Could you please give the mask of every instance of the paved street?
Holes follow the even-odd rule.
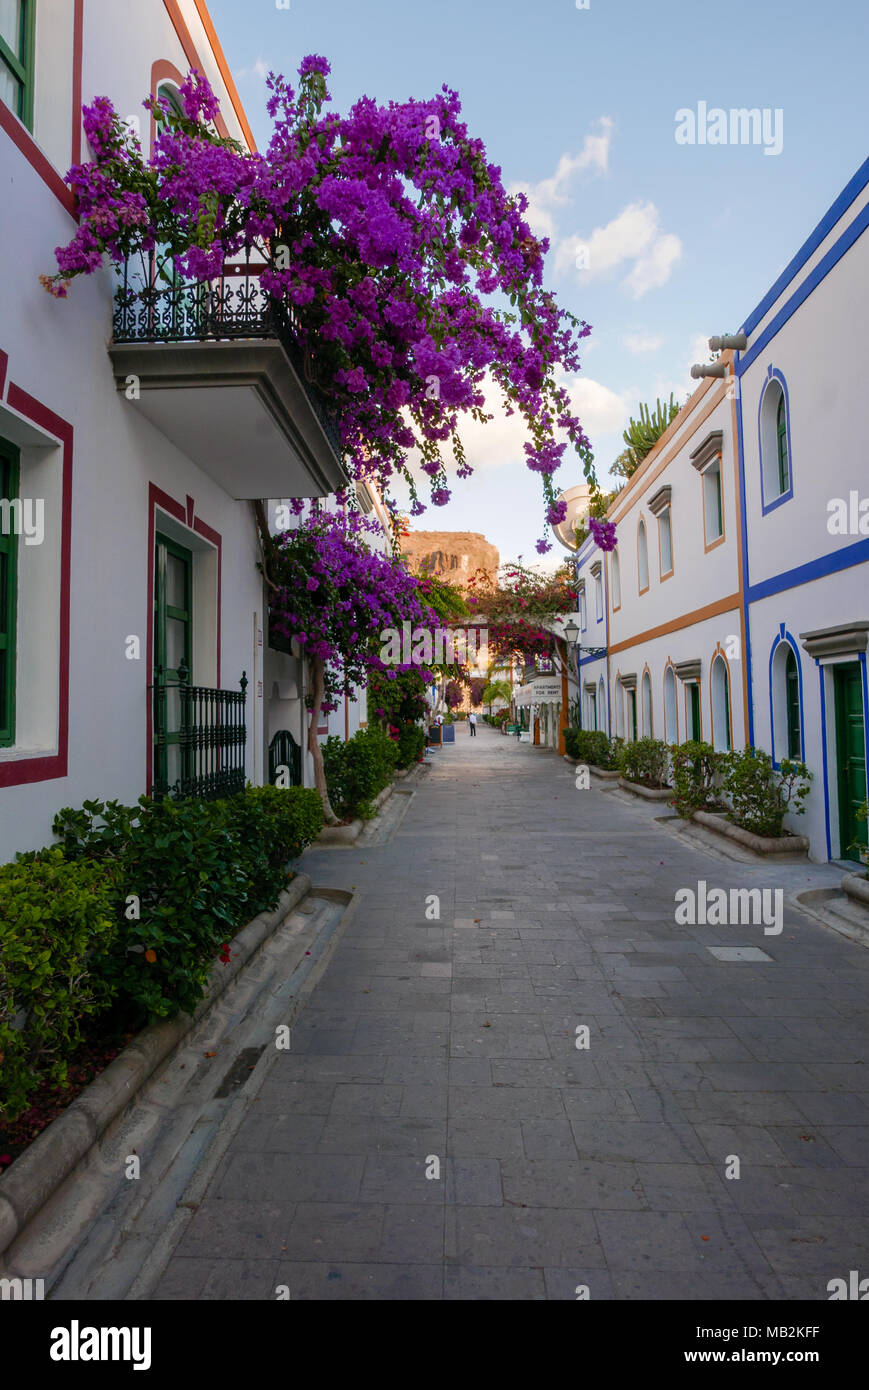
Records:
[[[357,889],[362,901],[326,974],[249,1110],[155,1293],[162,1299],[273,1299],[280,1284],[296,1299],[574,1299],[583,1285],[592,1299],[826,1299],[828,1279],[869,1274],[869,1018],[869,951],[786,907],[782,934],[765,935],[761,926],[675,926],[674,895],[679,887],[745,887],[830,881],[830,868],[746,866],[704,850],[656,822],[664,811],[612,790],[577,790],[566,762],[481,727],[475,741],[458,725],[456,742],[439,752],[391,843],[355,850],[308,853],[303,865],[317,885]],[[770,961],[720,961],[708,946],[760,946]]]

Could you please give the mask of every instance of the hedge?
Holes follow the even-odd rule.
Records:
[[[260,911],[274,907],[290,876],[289,865],[318,834],[323,824],[322,801],[312,789],[250,788],[227,801],[142,800],[133,808],[114,802],[87,801],[81,809],[63,808],[53,822],[61,845],[20,855],[15,863],[0,867],[0,1051],[3,1055],[0,1115],[16,1117],[39,1082],[64,1079],[65,1063],[81,1038],[78,1020],[109,1010],[135,1028],[153,1018],[193,1011],[202,997],[217,958],[224,959],[231,937]]]
[[[350,739],[345,741],[336,736],[329,737],[323,745],[323,757],[327,788],[330,802],[337,815],[346,819],[370,818],[373,813],[372,801],[392,780],[399,752],[398,745],[376,725],[360,730]]]
[[[609,770],[615,766],[616,751],[620,741],[610,739],[604,731],[583,730],[575,728],[569,728],[564,731],[566,753],[581,762]]]

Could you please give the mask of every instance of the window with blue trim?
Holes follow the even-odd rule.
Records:
[[[759,417],[759,438],[763,510],[766,510],[792,495],[792,484],[788,403],[782,380],[777,375],[771,375],[762,398]]]

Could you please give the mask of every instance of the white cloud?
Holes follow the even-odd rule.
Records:
[[[622,284],[637,299],[650,289],[660,287],[668,281],[673,266],[682,255],[682,244],[676,234],[662,232],[658,208],[651,202],[636,202],[629,205],[605,226],[596,228],[588,239],[573,235],[560,241],[556,249],[555,266],[556,273],[563,273],[574,267],[579,253],[583,253],[586,266],[582,274],[595,278],[633,261],[632,267]]]
[[[554,175],[535,184],[515,183],[509,189],[510,193],[524,192],[528,198],[529,206],[526,216],[536,236],[556,237],[554,210],[570,200],[570,188],[577,175],[586,171],[602,174],[607,172],[613,125],[612,119],[604,116],[597,121],[598,133],[586,135],[581,151],[576,154],[563,153],[560,158]]]
[[[235,74],[236,78],[240,78],[255,77],[264,82],[272,68],[270,64],[266,62],[263,58],[258,57],[250,67],[244,67],[237,69]]]
[[[636,354],[658,351],[664,343],[664,337],[646,333],[633,333],[625,335],[622,341],[629,352]]]

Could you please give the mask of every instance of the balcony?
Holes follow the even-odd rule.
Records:
[[[159,670],[152,690],[154,727],[154,769],[152,794],[155,799],[193,797],[205,800],[217,799],[243,792],[246,784],[245,769],[246,728],[245,716],[247,679],[243,672],[238,691],[189,685],[182,667],[177,681],[164,681]]]
[[[109,349],[117,387],[159,430],[235,499],[326,496],[346,483],[337,417],[315,383],[310,356],[300,348],[294,314],[263,291],[258,277],[265,264],[250,261],[226,268],[218,281],[156,283],[153,264],[140,258],[126,262],[114,298],[113,334]]]

